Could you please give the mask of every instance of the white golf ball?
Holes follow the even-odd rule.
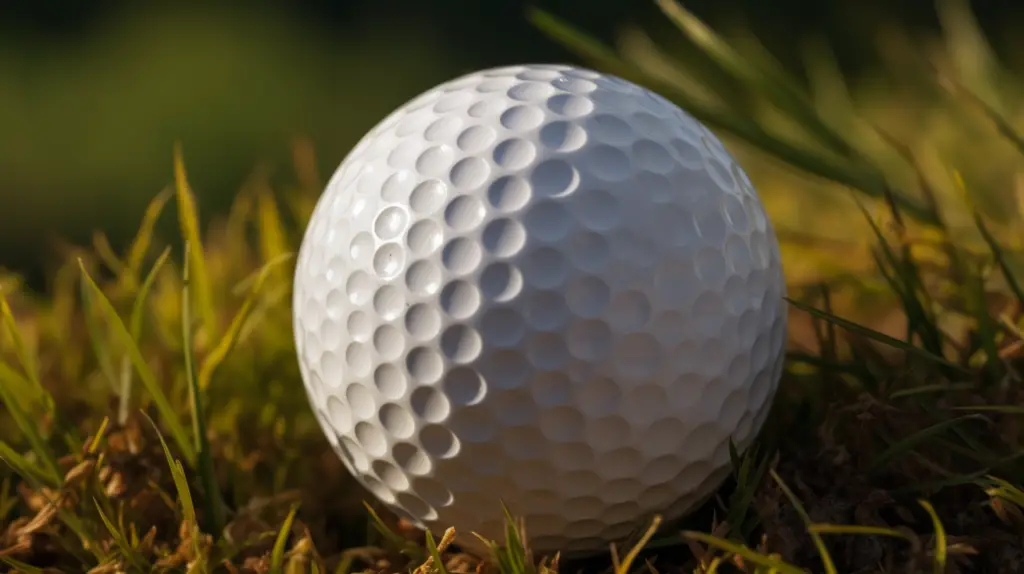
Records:
[[[454,525],[465,548],[480,550],[471,533],[504,541],[502,501],[524,521],[536,551],[586,552],[603,549],[642,526],[655,513],[673,520],[707,498],[730,472],[729,440],[742,450],[752,442],[766,418],[782,369],[787,325],[784,282],[776,236],[750,180],[716,136],[683,110],[649,90],[615,77],[571,66],[527,65],[475,72],[434,88],[394,112],[369,132],[342,162],[316,206],[300,249],[294,284],[294,330],[302,376],[312,406],[329,441],[357,480],[392,509],[436,533]]]

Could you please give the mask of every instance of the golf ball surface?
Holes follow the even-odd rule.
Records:
[[[781,373],[787,322],[779,250],[775,234],[751,182],[716,136],[683,110],[649,90],[615,77],[571,66],[527,65],[471,73],[426,92],[388,116],[360,141],[332,176],[310,219],[298,259],[294,287],[294,330],[302,376],[312,406],[331,444],[358,482],[400,514],[436,533],[454,525],[464,548],[480,550],[471,533],[504,541],[502,501],[522,519],[536,551],[586,552],[603,549],[642,526],[655,513],[673,520],[707,498],[730,472],[729,440],[741,451],[751,443],[766,418]]]

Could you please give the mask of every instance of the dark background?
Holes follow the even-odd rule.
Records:
[[[146,203],[171,180],[172,144],[181,139],[190,175],[204,218],[223,213],[241,184],[259,162],[270,162],[277,172],[288,173],[288,144],[294,136],[308,136],[316,146],[321,173],[327,177],[359,137],[393,108],[435,84],[472,69],[529,61],[577,61],[574,57],[534,28],[524,16],[527,5],[538,5],[607,40],[624,24],[640,23],[661,36],[672,30],[651,2],[641,0],[567,1],[375,1],[371,0],[283,2],[264,0],[211,2],[50,1],[0,2],[0,265],[26,272],[37,279],[56,236],[84,244],[94,229],[103,229],[117,246],[132,236]],[[799,41],[810,35],[826,36],[847,72],[858,74],[876,61],[871,38],[884,23],[922,29],[936,29],[936,11],[932,1],[690,0],[685,5],[714,27],[741,24],[754,33],[787,65],[796,66]],[[971,4],[998,49],[1024,14],[1022,3],[1005,0]]]

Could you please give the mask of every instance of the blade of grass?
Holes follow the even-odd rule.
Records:
[[[293,504],[280,528],[271,552],[270,569],[271,574],[283,574],[284,561],[287,548],[287,543],[290,535],[293,522],[299,507],[298,503]]]
[[[121,277],[125,275],[125,267],[123,263],[115,252],[106,234],[98,230],[93,232],[93,253],[108,269],[117,276]]]
[[[919,347],[912,345],[848,320],[824,312],[790,298],[786,296],[785,300],[795,307],[811,315],[833,323],[840,328],[863,336],[867,338],[949,368],[965,375],[969,375],[970,371],[959,365]]]
[[[35,420],[23,407],[17,396],[11,392],[11,387],[4,383],[3,377],[0,375],[0,400],[6,407],[11,418],[22,433],[42,466],[41,470],[46,484],[51,487],[59,486],[62,482],[62,474],[59,469],[57,458],[49,445],[39,431]]]
[[[616,559],[613,567],[615,574],[630,574],[632,565],[639,555],[639,554],[661,526],[662,518],[660,515],[655,515],[652,519],[651,524],[638,542],[634,545],[620,562]]]
[[[141,223],[134,239],[130,246],[126,260],[126,267],[130,277],[137,278],[153,238],[156,224],[172,194],[173,190],[169,187],[164,189],[153,198],[147,206]]]
[[[643,84],[668,96],[697,119],[712,127],[724,130],[756,148],[788,165],[808,173],[858,190],[870,197],[879,199],[891,192],[884,175],[868,165],[852,166],[796,146],[770,134],[761,126],[753,122],[741,119],[734,114],[720,112],[702,104],[673,83],[638,72],[636,66],[623,60],[600,42],[547,12],[536,8],[529,8],[527,17],[540,30],[593,64],[621,77]],[[892,193],[893,197],[903,210],[922,222],[934,222],[934,215],[925,204],[904,194]]]
[[[107,516],[103,511],[98,501],[94,499],[93,501],[97,512],[103,524],[124,558],[139,572],[143,572],[147,570],[145,561],[141,555],[134,549],[125,536]]]
[[[974,210],[972,216],[976,227],[992,254],[994,262],[998,267],[1006,282],[1008,287],[1020,305],[1024,306],[1024,291],[1013,272],[1007,263],[1002,246],[994,236],[978,212]]]
[[[758,489],[771,463],[771,456],[761,456],[756,449],[752,449],[741,455],[737,451],[734,444],[730,439],[729,446],[730,456],[736,477],[736,488],[730,497],[727,521],[740,537],[746,537],[756,525],[757,518],[756,514],[751,522],[747,520]]]
[[[142,411],[143,416],[148,420],[159,440],[167,462],[169,466],[178,496],[184,519],[188,526],[191,536],[191,540],[195,557],[198,561],[202,556],[196,512],[184,469],[181,462],[173,456],[155,421],[150,418],[148,414]]]
[[[27,379],[32,385],[33,393],[37,398],[47,414],[53,415],[55,411],[55,404],[52,397],[42,384],[39,375],[37,366],[20,331],[2,286],[0,284],[0,315],[7,335],[14,346],[16,355]]]
[[[200,390],[205,392],[209,385],[215,371],[234,347],[238,340],[243,327],[256,303],[256,298],[265,282],[271,275],[270,268],[291,258],[291,253],[286,253],[269,262],[261,268],[253,284],[242,305],[233,318],[226,332],[200,366],[198,381]]]
[[[875,536],[881,536],[899,538],[913,542],[915,540],[902,531],[892,528],[855,525],[843,525],[820,523],[810,525],[809,530],[815,533],[820,534],[852,535]]]
[[[445,566],[440,554],[438,546],[431,532],[428,529],[425,533],[425,544],[430,555],[431,561],[430,567],[437,574],[450,574]]]
[[[82,315],[87,329],[89,342],[98,363],[100,371],[110,386],[112,392],[119,392],[118,378],[115,372],[106,333],[101,329],[96,317],[93,298],[92,294],[86,282],[82,281],[80,285],[80,295],[82,303]]]
[[[813,523],[809,515],[796,495],[772,468],[769,472],[772,478],[783,492],[807,528]],[[837,574],[838,571],[825,543],[818,533],[809,530],[810,535],[819,554],[824,569],[827,574]]]
[[[923,507],[928,514],[933,524],[933,528],[935,533],[934,564],[933,568],[934,574],[943,574],[946,572],[947,554],[948,546],[944,528],[941,520],[932,505],[928,502],[924,500],[918,500],[919,504]]]
[[[779,558],[762,554],[746,546],[706,534],[692,531],[683,531],[683,537],[701,543],[738,556],[751,563],[763,567],[776,574],[805,574],[805,570],[789,564]]]
[[[654,0],[663,14],[693,43],[728,73],[750,87],[752,91],[763,94],[809,133],[814,134],[822,145],[838,155],[849,158],[857,158],[858,154],[847,140],[827,124],[816,114],[814,105],[796,86],[783,70],[762,58],[754,65],[748,58],[741,55],[693,14],[674,0]]]
[[[13,572],[20,574],[47,574],[44,569],[28,564],[7,556],[0,556],[0,561],[1,561],[11,567]]]
[[[140,339],[148,297],[159,271],[163,268],[172,250],[168,246],[159,256],[145,278],[136,295],[129,321],[131,338],[138,343]],[[119,398],[118,417],[119,424],[125,424],[130,414],[132,390],[132,382],[131,359],[127,353],[122,359],[121,372],[121,381]]]
[[[414,559],[418,557],[422,560],[422,551],[417,547],[391,530],[383,521],[378,514],[369,503],[363,501],[363,505],[370,516],[370,524],[374,530],[382,537],[387,546],[395,551]]]
[[[138,375],[176,444],[189,464],[195,464],[196,452],[188,439],[188,435],[178,419],[177,415],[151,369],[135,343],[131,334],[110,302],[85,269],[83,261],[79,260],[82,279],[88,286],[98,307],[106,317],[108,325],[121,340],[130,357]]]
[[[258,224],[261,256],[263,261],[272,261],[291,251],[290,249],[287,236],[276,201],[269,187],[264,184],[259,186],[257,196],[257,204]]]
[[[182,235],[185,241],[193,247],[190,257],[195,285],[197,304],[202,323],[212,337],[218,329],[213,303],[213,298],[200,235],[198,214],[192,190],[189,185],[182,155],[181,144],[177,143],[174,148],[174,172],[179,221]]]
[[[912,261],[908,258],[900,259],[875,220],[861,201],[856,202],[878,242],[886,263],[897,275],[890,276],[881,260],[877,261],[878,268],[884,275],[894,292],[901,300],[903,308],[908,320],[908,332],[919,334],[926,350],[935,355],[942,355],[942,343],[941,336],[934,327],[935,321],[924,305],[920,298],[924,291],[919,275]],[[909,256],[909,250],[904,250],[904,255]]]
[[[225,524],[223,508],[215,473],[213,457],[206,431],[202,392],[194,375],[190,292],[191,285],[189,253],[192,247],[186,240],[181,296],[182,336],[185,367],[185,375],[188,387],[192,418],[194,447],[198,460],[198,469],[207,501],[205,517],[208,531],[219,537]]]
[[[878,455],[868,464],[867,473],[871,474],[881,469],[884,465],[897,456],[910,451],[922,443],[956,426],[972,420],[989,421],[986,417],[976,414],[972,414],[941,421],[918,431],[894,443],[890,444],[888,448]]]
[[[5,442],[0,441],[0,459],[7,463],[17,474],[25,478],[45,485],[52,488],[58,487],[60,483],[60,477],[52,474],[49,469],[40,467],[22,455]]]

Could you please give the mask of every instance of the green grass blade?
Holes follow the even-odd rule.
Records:
[[[908,247],[903,250],[904,258],[898,257],[893,247],[886,238],[881,229],[862,202],[856,201],[878,243],[885,262],[876,259],[876,264],[895,294],[899,297],[908,320],[908,333],[916,333],[920,335],[925,349],[936,355],[942,355],[942,339],[936,328],[934,319],[925,307],[920,297],[924,292],[919,272],[910,256]],[[886,268],[887,264],[895,275],[891,275]]]
[[[102,374],[114,392],[119,391],[118,376],[115,370],[106,334],[102,330],[97,320],[92,294],[86,282],[80,282],[80,293],[82,304],[82,315],[89,335],[88,339]]]
[[[62,482],[62,474],[59,469],[57,458],[47,442],[38,430],[38,426],[32,415],[25,410],[18,398],[4,382],[0,379],[0,400],[6,407],[11,418],[22,433],[42,466],[41,470],[46,484],[51,487],[59,486]]]
[[[199,536],[199,531],[196,512],[184,469],[180,461],[174,458],[156,423],[143,411],[142,413],[150,423],[159,440],[167,462],[171,472],[182,511],[184,520],[188,523],[194,550],[196,558],[202,556]]]
[[[20,331],[2,286],[0,286],[0,317],[7,335],[14,346],[17,357],[27,379],[31,383],[37,398],[48,414],[53,414],[55,410],[55,405],[52,397],[42,384],[39,375],[37,366]]]
[[[978,212],[974,210],[973,217],[975,225],[990,251],[994,260],[1006,282],[1008,287],[1020,305],[1024,306],[1024,291],[1012,270],[1010,269],[1005,257],[1004,250]]]
[[[159,256],[151,269],[147,274],[135,297],[129,321],[129,328],[132,339],[137,342],[140,340],[148,297],[159,271],[163,268],[171,252],[168,246]],[[131,358],[126,354],[122,359],[121,378],[119,398],[118,417],[119,423],[123,425],[127,420],[130,414],[132,390],[132,381]]]
[[[126,259],[126,267],[128,272],[133,279],[137,278],[153,238],[156,224],[166,205],[172,196],[172,188],[165,188],[150,201],[144,213],[142,221],[134,239],[131,244]]]
[[[935,70],[940,85],[952,95],[960,99],[981,112],[995,127],[998,133],[1014,146],[1020,154],[1024,154],[1024,139],[1008,119],[1004,118],[997,110],[978,95],[958,80],[940,71]]]
[[[283,574],[284,561],[287,548],[287,543],[290,535],[293,522],[299,507],[299,503],[295,503],[291,508],[280,528],[271,552],[270,570],[271,574]]]
[[[641,73],[635,65],[624,61],[614,52],[592,37],[581,32],[562,20],[543,10],[530,7],[527,17],[538,29],[594,65],[623,78],[643,84],[669,98],[699,120],[713,128],[721,129],[743,140],[754,147],[799,170],[855,189],[872,198],[881,199],[888,195],[907,213],[920,221],[935,223],[934,213],[923,202],[905,195],[893,193],[884,175],[869,165],[852,165],[794,145],[770,134],[760,125],[736,114],[721,112],[703,104],[672,83]]]
[[[917,446],[930,439],[936,437],[942,433],[968,421],[974,420],[987,421],[986,417],[976,414],[972,414],[941,421],[918,431],[892,444],[869,463],[867,473],[870,474],[876,472],[895,457],[913,450]]]
[[[7,463],[17,474],[23,477],[27,480],[40,483],[52,488],[59,486],[59,477],[52,474],[49,469],[40,467],[20,454],[5,442],[0,441],[0,459]]]
[[[769,471],[771,476],[793,506],[794,509],[807,527],[812,526],[812,521],[809,515],[796,495],[773,469]],[[817,550],[826,574],[837,574],[838,571],[825,543],[819,534],[812,531],[808,531],[811,537]]]
[[[206,431],[202,392],[194,374],[193,341],[192,337],[190,288],[191,284],[189,257],[191,245],[186,241],[185,250],[186,256],[184,265],[181,297],[182,335],[186,382],[189,390],[190,408],[192,417],[194,446],[198,461],[198,469],[206,498],[205,512],[208,531],[220,536],[225,523],[222,503],[216,477],[212,452]]]
[[[432,559],[432,568],[436,574],[450,574],[444,564],[437,545],[431,532],[428,529],[425,533],[426,542],[425,544]]]
[[[928,514],[933,524],[935,535],[934,562],[934,574],[944,574],[946,570],[948,545],[944,528],[941,520],[932,505],[924,500],[918,500],[919,504],[923,507]]]
[[[380,535],[387,546],[393,550],[415,559],[419,558],[422,562],[423,557],[420,549],[394,532],[388,527],[369,503],[363,501],[363,505],[370,516],[370,523],[374,530]]]
[[[967,376],[971,372],[959,365],[919,347],[912,345],[848,320],[824,312],[805,304],[786,297],[786,301],[795,307],[811,315],[832,323],[843,329],[863,336],[869,339],[906,352],[954,370]]]
[[[773,556],[766,556],[746,546],[706,534],[692,531],[684,531],[683,536],[688,539],[707,545],[743,558],[746,562],[763,567],[774,574],[805,574],[804,570]]]
[[[174,170],[176,194],[180,227],[184,240],[192,246],[191,259],[192,272],[200,318],[211,336],[217,332],[216,315],[214,309],[212,292],[201,240],[198,213],[193,194],[188,182],[180,144],[176,144],[174,150]]]
[[[12,568],[11,572],[15,572],[19,574],[47,574],[44,569],[22,562],[7,556],[0,556],[0,561],[6,564]]]
[[[892,528],[855,525],[843,525],[819,523],[810,526],[809,530],[815,533],[822,534],[849,535],[876,536],[881,536],[911,540],[905,532]]]
[[[660,527],[662,520],[661,515],[655,515],[652,519],[651,523],[640,539],[627,553],[619,563],[615,565],[614,570],[615,574],[630,574],[632,566],[641,552]]]
[[[130,357],[138,375],[176,444],[189,464],[195,464],[196,453],[185,431],[167,397],[124,323],[118,315],[113,306],[85,269],[84,264],[79,260],[82,279],[89,287],[93,299],[106,318],[108,325],[120,339]]]
[[[146,276],[136,295],[133,305],[130,317],[130,331],[134,340],[138,341],[141,334],[148,296],[159,273],[168,260],[172,249],[168,247],[163,250]]]
[[[257,213],[261,256],[263,261],[273,261],[290,252],[290,248],[286,231],[277,204],[271,191],[264,186],[261,186],[257,195]]]
[[[788,78],[783,70],[766,61],[751,62],[749,58],[739,53],[694,15],[675,0],[654,0],[660,9],[690,41],[697,46],[722,69],[748,86],[755,92],[767,95],[779,109],[784,111],[808,132],[815,135],[821,144],[839,156],[854,157],[858,155],[848,141],[823,121],[814,111],[814,105],[796,86],[796,82]]]
[[[730,439],[729,446],[730,456],[734,470],[736,487],[729,500],[727,522],[733,527],[729,530],[743,537],[747,536],[756,525],[756,515],[753,522],[747,520],[759,486],[768,470],[771,462],[771,456],[762,456],[754,448],[741,455],[737,451],[734,444]]]
[[[102,523],[125,559],[134,566],[137,571],[142,572],[146,572],[145,562],[141,556],[137,553],[123,533],[118,528],[106,515],[98,501],[94,499],[94,505]]]
[[[240,334],[256,303],[256,299],[266,281],[271,275],[270,270],[277,265],[290,259],[292,254],[286,252],[263,266],[258,273],[242,305],[233,318],[227,330],[214,348],[208,355],[200,367],[198,380],[200,391],[206,391],[218,366],[220,365],[237,343]]]
[[[518,520],[514,517],[504,501],[500,501],[501,506],[504,518],[505,532],[506,536],[504,551],[510,567],[515,572],[524,572],[526,567],[527,557],[527,551],[522,530],[522,522]]]

